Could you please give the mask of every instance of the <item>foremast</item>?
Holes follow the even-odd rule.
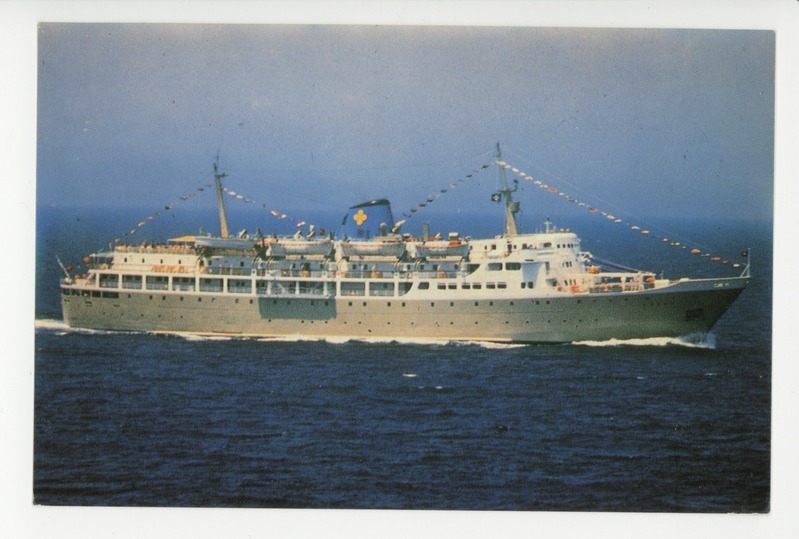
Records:
[[[228,224],[225,210],[223,192],[221,181],[222,178],[226,177],[226,173],[218,173],[218,165],[215,161],[213,165],[214,169],[214,175],[218,206],[220,225],[220,234],[222,238],[228,238],[229,236]]]
[[[500,169],[502,188],[498,194],[504,201],[505,205],[505,223],[504,236],[509,237],[518,235],[518,227],[516,219],[516,215],[520,210],[520,203],[513,201],[512,195],[518,188],[518,181],[514,181],[514,188],[509,188],[499,141],[496,146],[497,150],[497,158]]]

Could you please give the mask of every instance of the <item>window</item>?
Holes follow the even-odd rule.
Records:
[[[103,288],[117,288],[118,278],[117,274],[100,274],[99,281],[99,286]]]
[[[188,277],[173,277],[172,289],[178,291],[193,291],[195,283],[194,278]]]
[[[146,285],[147,289],[154,290],[166,290],[168,285],[168,277],[152,276],[146,276]]]
[[[359,282],[342,282],[341,285],[341,294],[347,296],[365,296],[365,283]]]
[[[370,283],[370,295],[373,296],[389,296],[389,297],[394,295],[394,283],[389,283],[384,282],[380,283]],[[322,283],[318,283],[321,287]]]
[[[502,263],[489,263],[487,266],[487,270],[490,271],[500,271],[502,268]]]
[[[200,281],[200,291],[207,292],[222,292],[222,279],[206,278],[202,278]]]
[[[521,268],[521,263],[516,262],[512,262],[510,263],[506,263],[505,265],[505,269],[511,271],[520,270]]]
[[[420,282],[418,286],[418,289],[423,290],[428,290],[429,288],[429,282],[425,281],[421,282]]]

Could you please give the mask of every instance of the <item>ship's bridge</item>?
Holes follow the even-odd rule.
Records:
[[[571,259],[576,262],[580,253],[580,241],[575,233],[563,232],[538,234],[524,234],[508,237],[499,237],[489,240],[472,240],[471,260],[481,260],[511,257],[526,261],[538,260],[542,257]]]

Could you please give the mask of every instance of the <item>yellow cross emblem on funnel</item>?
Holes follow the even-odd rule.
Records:
[[[360,226],[368,219],[368,217],[362,209],[360,209],[353,217],[353,218],[359,227]]]

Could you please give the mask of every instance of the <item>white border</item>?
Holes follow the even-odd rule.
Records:
[[[335,1],[117,2],[26,2],[17,0],[0,2],[0,124],[3,185],[8,191],[3,201],[2,226],[4,239],[13,238],[11,246],[5,246],[2,274],[4,289],[3,329],[8,351],[0,361],[0,464],[0,504],[4,537],[261,537],[305,537],[312,535],[359,537],[457,536],[466,537],[540,535],[565,538],[580,535],[626,537],[772,537],[798,528],[793,501],[797,499],[797,441],[796,362],[792,360],[787,340],[794,327],[789,314],[798,296],[787,275],[799,265],[795,252],[789,252],[785,236],[797,228],[797,131],[797,71],[799,2],[789,0],[733,1],[567,1],[339,2]],[[775,260],[773,397],[772,508],[770,515],[646,515],[642,514],[361,511],[308,511],[169,509],[60,508],[32,506],[33,326],[35,211],[37,22],[158,22],[388,24],[615,27],[653,27],[771,29],[777,31],[777,94],[775,184]]]

